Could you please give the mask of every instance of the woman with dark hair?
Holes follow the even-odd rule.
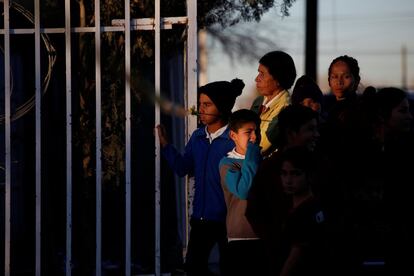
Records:
[[[324,177],[325,182],[321,182],[320,197],[329,219],[331,243],[333,244],[333,267],[343,267],[343,269],[335,271],[335,275],[350,275],[360,269],[363,249],[360,237],[361,213],[365,213],[365,208],[358,199],[362,187],[368,185],[365,178],[367,166],[365,162],[369,160],[367,150],[370,143],[371,134],[357,95],[357,89],[361,80],[358,62],[355,58],[345,55],[333,59],[328,70],[328,81],[334,100],[332,104],[327,103],[327,119],[321,127],[320,149],[327,164]]]
[[[339,158],[343,153],[347,153],[358,150],[361,144],[361,140],[365,139],[364,135],[369,135],[365,133],[366,127],[361,120],[362,114],[359,104],[356,92],[361,79],[360,74],[360,68],[356,59],[346,55],[335,58],[331,63],[328,72],[328,80],[331,91],[335,99],[333,103],[327,103],[327,116],[326,121],[321,130],[321,144],[324,151],[333,158]]]
[[[356,97],[356,92],[361,79],[359,74],[360,70],[358,62],[355,58],[345,55],[336,58],[332,61],[329,67],[328,74],[328,80],[330,88],[336,99],[338,101]]]
[[[260,115],[261,123],[260,127],[261,131],[261,140],[262,154],[267,155],[275,150],[274,141],[277,136],[277,120],[276,118],[282,108],[290,104],[290,98],[289,93],[287,90],[291,88],[296,78],[296,71],[293,59],[289,54],[281,51],[273,51],[264,55],[259,61],[258,74],[255,80],[257,89],[260,94],[260,96],[255,99],[251,107],[251,109]]]

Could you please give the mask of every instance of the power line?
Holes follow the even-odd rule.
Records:
[[[354,21],[358,20],[359,21],[393,21],[410,20],[414,20],[414,11],[397,13],[387,13],[371,15],[337,15],[334,11],[336,6],[334,0],[332,10],[333,10],[332,15],[320,16],[318,18],[319,21],[329,21],[327,22],[336,21],[350,21],[350,20]],[[304,18],[301,16],[296,16],[294,17],[287,17],[286,21],[287,20],[292,21],[304,21]]]
[[[328,50],[320,49],[318,51],[318,55],[335,55],[339,53],[351,53],[354,55],[376,56],[387,55],[401,55],[401,51],[399,50],[388,50],[384,49],[382,50],[358,49],[354,50],[349,48],[347,49],[334,49],[336,50],[326,49]],[[305,50],[301,49],[293,49],[289,47],[289,52],[296,55],[303,55]],[[414,51],[408,51],[407,49],[406,55],[414,55]]]

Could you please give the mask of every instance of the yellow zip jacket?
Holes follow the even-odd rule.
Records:
[[[287,90],[281,91],[276,100],[272,102],[269,108],[260,114],[261,123],[260,126],[261,136],[261,140],[260,145],[262,149],[262,153],[266,154],[275,150],[275,140],[278,134],[277,125],[277,117],[281,110],[286,106],[290,104],[290,96]],[[258,96],[254,101],[250,109],[258,113],[264,100],[264,96]]]

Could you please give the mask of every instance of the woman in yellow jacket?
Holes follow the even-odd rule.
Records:
[[[269,154],[275,150],[274,142],[277,135],[277,116],[282,109],[284,107],[290,104],[290,98],[288,90],[291,88],[296,78],[296,71],[293,59],[290,55],[282,51],[273,51],[264,55],[259,61],[258,74],[255,79],[257,91],[261,94],[254,101],[250,109],[260,114],[261,124],[260,123],[261,134],[261,141],[260,145],[262,149],[262,154],[265,156]]]

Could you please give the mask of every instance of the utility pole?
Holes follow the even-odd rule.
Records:
[[[306,24],[305,28],[306,32],[305,45],[305,74],[317,81],[317,20],[318,0],[306,0],[306,20],[305,24]]]
[[[408,86],[407,85],[407,49],[405,45],[402,45],[401,50],[401,77],[402,75],[401,83],[401,87],[403,90],[407,90]]]

